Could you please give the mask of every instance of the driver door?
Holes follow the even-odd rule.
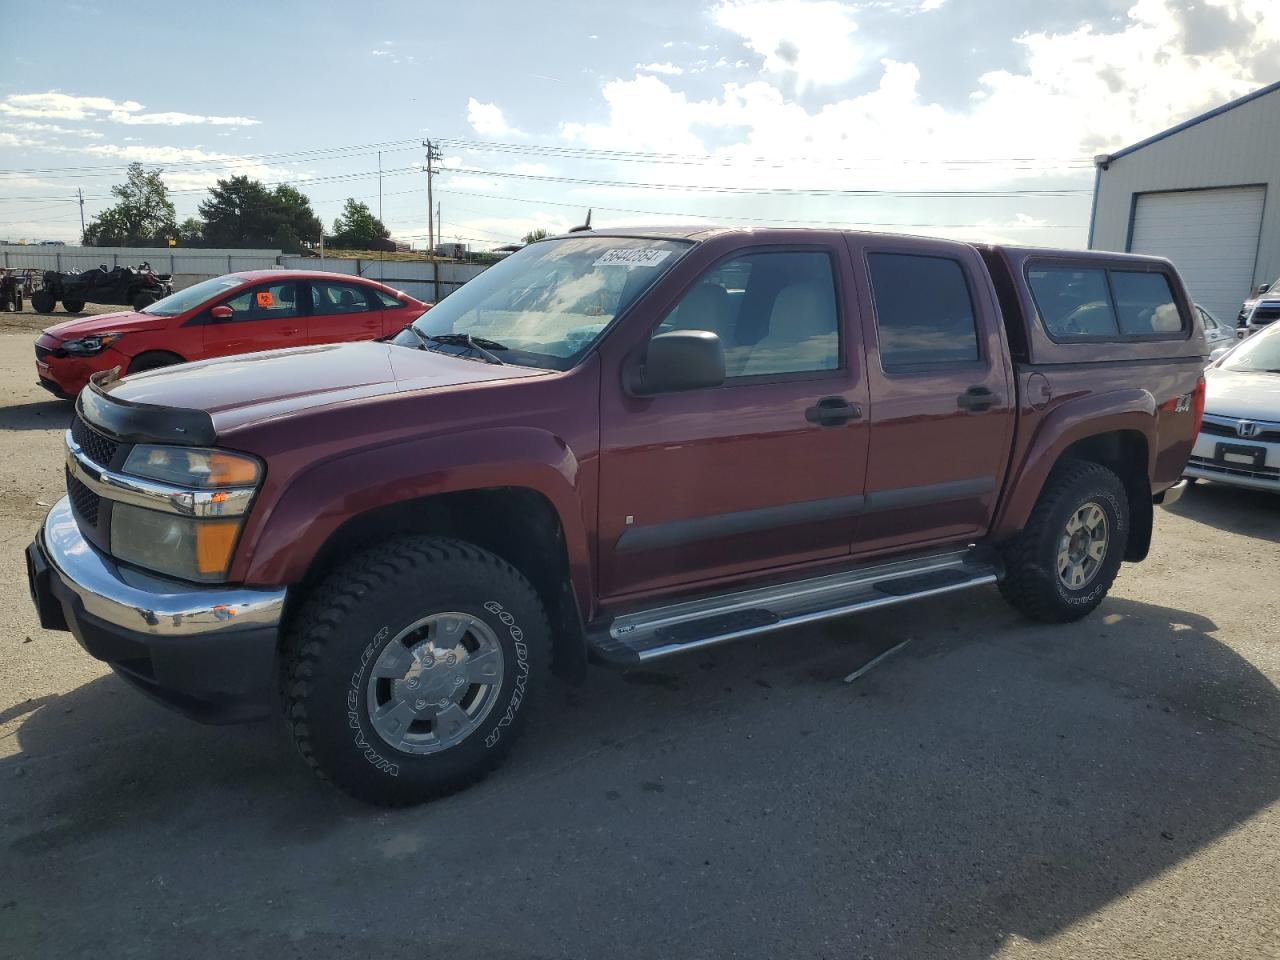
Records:
[[[291,279],[258,284],[218,303],[232,308],[233,317],[217,321],[206,309],[201,320],[204,333],[204,357],[214,357],[302,345],[306,343],[306,308],[298,299],[307,295],[305,284]]]

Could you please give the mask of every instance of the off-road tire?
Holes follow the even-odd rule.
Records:
[[[282,657],[282,691],[287,723],[303,758],[317,774],[359,800],[383,806],[401,806],[428,800],[474,784],[499,765],[521,732],[550,672],[550,632],[543,604],[527,579],[507,562],[473,545],[453,539],[420,536],[393,539],[350,558],[314,587],[289,625]],[[408,626],[434,612],[461,612],[480,619],[495,633],[503,654],[503,675],[493,706],[472,734],[452,747],[424,755],[395,749],[371,725],[366,698],[366,683],[381,651]]]
[[[1129,512],[1126,491],[1120,478],[1105,466],[1089,461],[1073,461],[1058,467],[1051,473],[1023,531],[1003,549],[1005,574],[998,587],[1005,600],[1030,619],[1054,623],[1074,622],[1092,612],[1106,596],[1120,568],[1129,534]],[[1077,591],[1070,588],[1058,576],[1057,561],[1062,533],[1074,512],[1092,500],[1102,508],[1110,528],[1107,550],[1095,575]]]
[[[56,307],[57,301],[53,294],[44,290],[38,290],[31,294],[30,301],[33,309],[42,314],[52,313]]]
[[[149,292],[142,292],[135,295],[132,300],[132,307],[134,311],[140,311],[156,302],[159,298]]]
[[[69,313],[79,313],[83,311],[85,305],[85,301],[69,300],[62,300],[63,310]]]
[[[183,358],[175,354],[162,351],[151,351],[139,354],[130,361],[127,372],[129,374],[171,366],[185,362]]]

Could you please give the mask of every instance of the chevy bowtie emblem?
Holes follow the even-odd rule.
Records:
[[[1242,420],[1237,423],[1237,433],[1242,438],[1253,438],[1259,433],[1259,427],[1256,422],[1247,420]]]

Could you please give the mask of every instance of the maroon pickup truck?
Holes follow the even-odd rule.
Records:
[[[52,509],[27,553],[32,591],[44,627],[65,630],[132,684],[199,720],[228,723],[282,710],[303,755],[316,771],[357,797],[383,804],[411,803],[473,782],[505,756],[550,672],[581,679],[588,661],[624,666],[863,610],[991,583],[1026,616],[1064,623],[1085,616],[1101,602],[1122,563],[1146,557],[1156,504],[1174,499],[1202,416],[1204,339],[1183,286],[1169,262],[1145,257],[972,245],[941,240],[818,230],[582,231],[532,244],[481,275],[389,340],[248,354],[115,379],[102,373],[80,394],[67,442],[67,496]]]

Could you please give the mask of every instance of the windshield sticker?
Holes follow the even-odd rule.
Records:
[[[671,250],[625,248],[608,250],[595,261],[593,266],[620,265],[631,267],[654,267],[658,265],[670,255]]]
[[[256,294],[256,302],[258,307],[267,308],[272,307],[274,303],[274,299],[272,293],[268,291],[264,292],[260,292]]]

